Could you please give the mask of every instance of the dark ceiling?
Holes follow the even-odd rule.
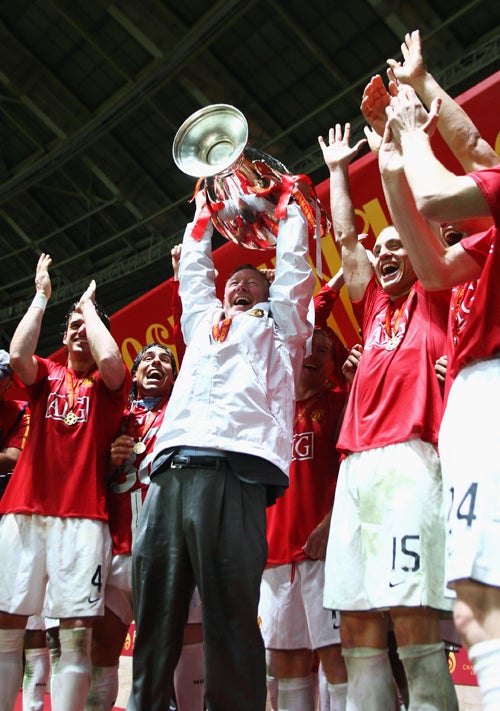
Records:
[[[59,325],[69,304],[83,292],[92,277],[98,282],[98,299],[111,314],[171,275],[170,248],[179,241],[193,208],[188,203],[195,182],[174,165],[171,152],[173,138],[180,124],[198,108],[215,103],[231,103],[240,109],[248,119],[251,144],[276,156],[294,172],[308,173],[316,183],[327,177],[316,140],[334,123],[349,121],[361,132],[360,99],[364,85],[373,73],[385,71],[385,58],[398,55],[405,31],[420,28],[427,65],[453,96],[497,70],[500,51],[500,3],[496,0],[347,0],[212,0],[17,0],[0,4],[0,345],[6,348],[16,324],[32,298],[34,270],[41,251],[52,255],[53,296],[45,317],[39,352],[46,355],[60,345]]]

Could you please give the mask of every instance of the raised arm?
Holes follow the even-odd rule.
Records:
[[[404,245],[407,250],[414,269],[423,286],[428,289],[443,289],[475,278],[479,275],[480,267],[458,244],[448,248],[444,242],[431,228],[418,209],[404,169],[406,162],[403,158],[400,145],[395,141],[388,122],[379,152],[379,164],[385,197],[393,222]],[[420,158],[416,161],[418,167]]]
[[[403,62],[392,59],[387,60],[389,67],[388,72],[389,80],[409,85],[413,88],[429,110],[433,100],[437,98],[441,99],[441,108],[438,125],[438,130],[449,147],[466,172],[469,172],[498,164],[500,159],[494,150],[482,137],[473,121],[457,102],[445,91],[426,68],[423,57],[421,39],[419,29],[407,34],[401,46]]]
[[[290,342],[294,340],[301,349],[312,332],[312,325],[309,321],[308,316],[316,280],[309,263],[308,238],[308,229],[306,219],[298,204],[291,202],[287,207],[287,215],[280,220],[276,249],[276,264],[275,275],[269,290],[269,297],[273,319],[280,334]]]
[[[106,386],[111,390],[116,391],[122,386],[125,376],[124,363],[118,345],[96,311],[94,303],[96,284],[93,279],[89,286],[82,295],[75,310],[81,313],[84,320],[88,343],[93,357]]]
[[[426,219],[439,223],[473,217],[490,217],[491,213],[487,201],[473,179],[467,176],[457,176],[446,168],[437,158],[432,149],[430,139],[438,118],[441,102],[439,98],[433,101],[429,112],[427,112],[414,90],[409,85],[402,85],[386,110],[392,135],[401,147],[405,173],[419,211]]]
[[[42,253],[38,261],[35,274],[35,296],[27,311],[16,328],[10,344],[10,366],[24,385],[32,385],[35,381],[38,368],[38,364],[34,356],[38,344],[43,316],[48,301],[51,295],[51,282],[49,274],[49,268],[52,262],[50,255]]]
[[[335,129],[331,128],[329,132],[329,141],[327,146],[322,136],[317,139],[322,149],[325,162],[330,172],[330,201],[334,235],[340,251],[345,282],[350,298],[356,301],[362,298],[368,283],[372,275],[372,267],[364,247],[358,239],[355,214],[351,196],[348,174],[348,166],[367,139],[362,139],[354,146],[350,147],[350,124],[346,124],[343,135],[341,124],[336,124]]]
[[[193,232],[204,213],[206,202],[204,191],[199,191],[196,196],[196,209],[193,221],[186,226],[182,246],[182,255],[179,271],[179,292],[182,304],[182,316],[181,321],[183,341],[189,343],[199,323],[205,316],[207,312],[217,307],[222,308],[222,302],[217,298],[215,286],[215,271],[212,254],[212,246],[213,222],[209,219],[206,223],[203,233],[199,239],[193,238]]]

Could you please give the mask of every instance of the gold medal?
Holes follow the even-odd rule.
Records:
[[[385,344],[385,349],[388,351],[393,351],[393,350],[397,349],[400,344],[400,338],[397,336],[392,336]]]
[[[145,452],[146,451],[146,447],[145,443],[141,440],[138,441],[133,444],[133,452],[136,454],[141,454]]]
[[[72,426],[75,425],[78,421],[78,417],[72,410],[65,415],[64,420],[65,424]]]

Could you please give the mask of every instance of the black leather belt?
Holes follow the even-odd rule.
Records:
[[[174,455],[170,461],[170,467],[173,469],[187,468],[210,469],[219,470],[228,465],[228,459],[221,453],[220,455],[200,452],[187,453],[181,452]]]

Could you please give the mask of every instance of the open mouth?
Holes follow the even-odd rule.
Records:
[[[154,370],[156,371],[152,371],[147,374],[147,378],[150,380],[161,381],[164,377],[162,373],[158,371]]]
[[[388,262],[381,265],[379,269],[380,273],[382,277],[388,277],[398,272],[399,266],[392,262]]]
[[[462,238],[466,236],[466,233],[458,230],[450,226],[450,227],[442,229],[442,235],[444,239],[449,246],[453,245],[459,242]]]
[[[235,299],[233,303],[237,306],[240,305],[247,306],[251,305],[251,301],[247,298],[242,296],[240,296]]]

